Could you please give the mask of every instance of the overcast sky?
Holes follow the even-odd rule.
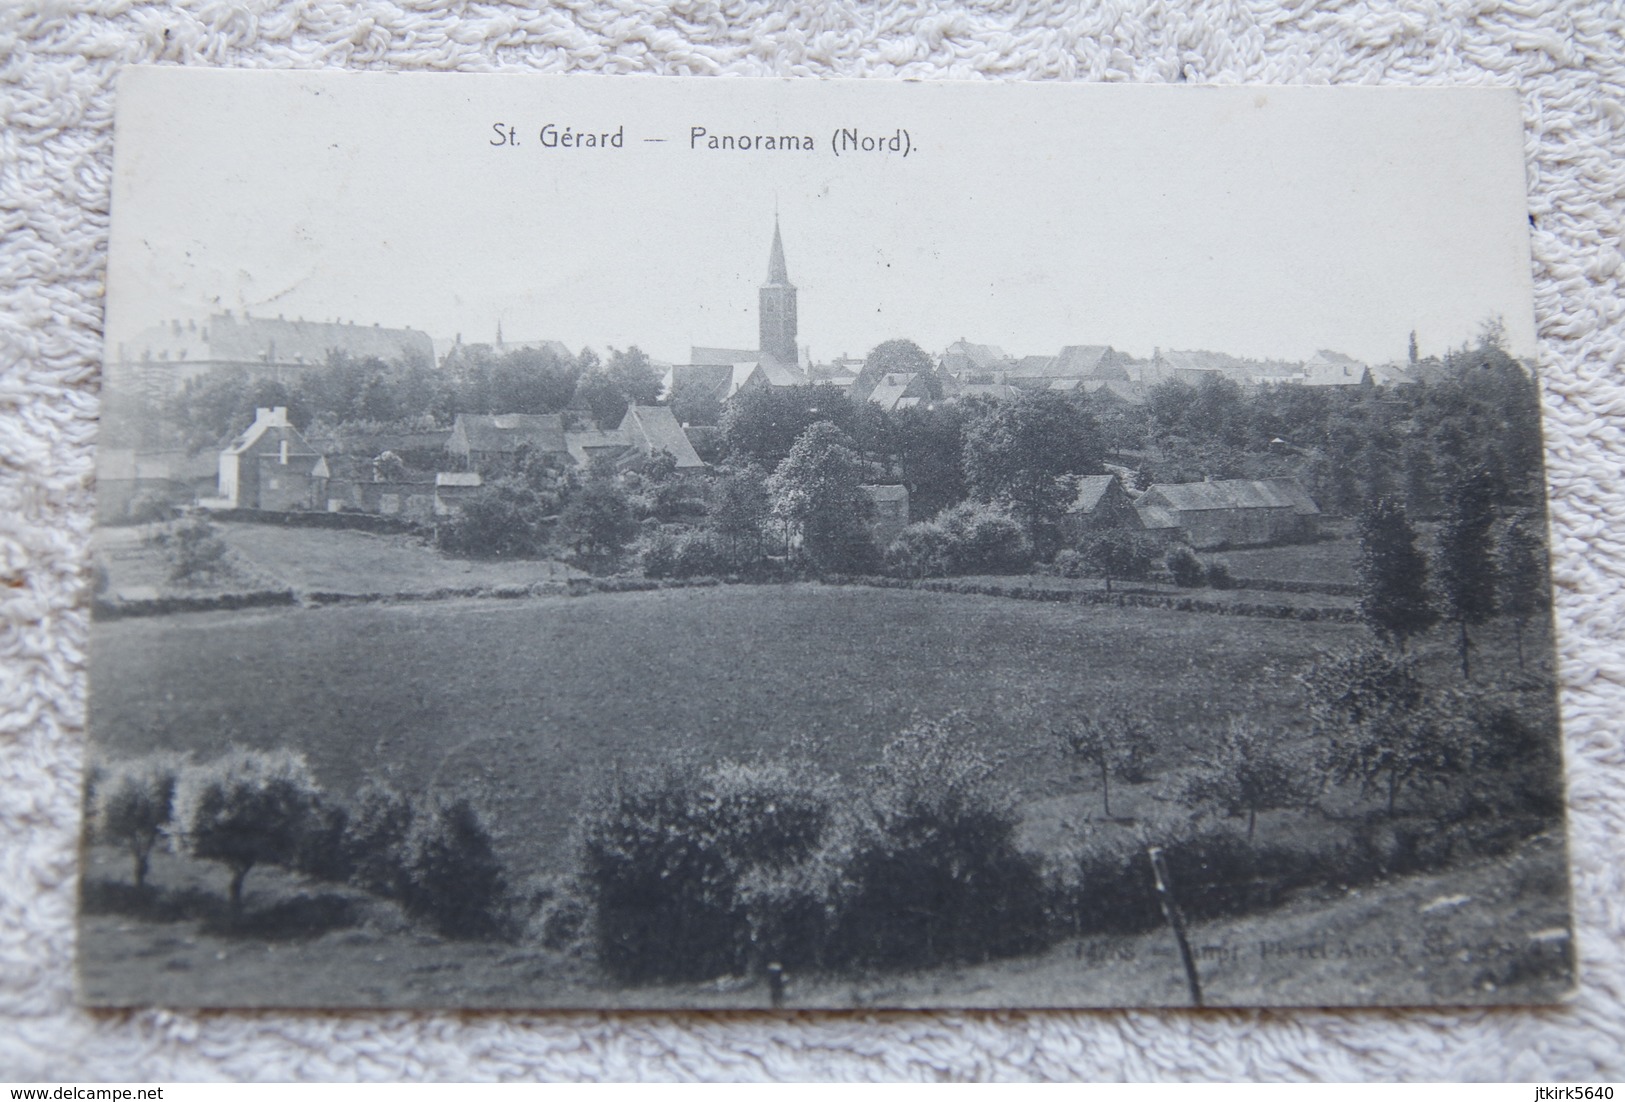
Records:
[[[553,338],[574,348],[638,345],[660,360],[685,362],[690,344],[755,348],[758,285],[764,280],[776,207],[799,300],[800,339],[820,361],[904,336],[935,352],[962,336],[1028,355],[1094,342],[1148,357],[1156,346],[1300,360],[1325,347],[1372,361],[1402,358],[1413,328],[1425,354],[1470,338],[1486,316],[1502,315],[1517,353],[1534,350],[1521,132],[1515,94],[1468,89],[1240,89],[1063,85],[239,72],[160,69],[127,72],[120,96],[108,325],[112,345],[158,320],[230,310],[410,327],[469,340]],[[693,148],[694,126],[715,134],[808,136],[813,152]],[[623,134],[621,149],[544,149],[538,134],[544,124]],[[911,154],[831,152],[831,136],[843,126],[868,136],[907,133]],[[513,127],[519,145],[493,145],[495,123]]]

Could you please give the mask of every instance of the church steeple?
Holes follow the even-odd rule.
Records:
[[[760,350],[783,365],[794,368],[797,364],[797,315],[796,288],[789,282],[779,224],[776,215],[766,283],[759,289],[759,310]]]
[[[766,286],[789,285],[780,231],[777,218],[775,218],[775,227],[769,262]]]

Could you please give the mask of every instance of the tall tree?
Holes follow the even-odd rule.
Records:
[[[1357,570],[1361,590],[1357,606],[1358,613],[1379,638],[1392,642],[1403,655],[1408,639],[1427,630],[1439,620],[1427,590],[1428,563],[1426,555],[1416,547],[1416,533],[1399,502],[1385,498],[1373,503],[1361,514],[1358,527],[1360,546]]]
[[[820,421],[832,423],[844,431],[852,425],[856,409],[840,389],[829,385],[790,387],[763,387],[742,392],[729,401],[721,419],[721,427],[729,457],[771,470],[787,457],[796,441],[807,428]]]
[[[1092,416],[1084,407],[1055,392],[1039,391],[985,408],[972,419],[965,431],[964,469],[971,492],[982,500],[1007,503],[1021,518],[1040,558],[1048,560],[1058,547],[1058,524],[1073,491],[1067,476],[1095,474],[1102,470],[1103,446]]]
[[[1507,529],[1499,542],[1500,603],[1503,610],[1513,621],[1515,644],[1520,670],[1524,668],[1524,633],[1530,620],[1545,609],[1550,599],[1546,575],[1546,549],[1544,541],[1536,528],[1540,522],[1520,518]]]
[[[1488,473],[1479,469],[1453,485],[1447,496],[1447,513],[1439,538],[1438,580],[1444,599],[1446,620],[1457,627],[1456,645],[1465,680],[1471,677],[1470,653],[1474,645],[1469,630],[1487,621],[1496,611],[1497,579],[1491,531],[1495,521],[1495,484]]]
[[[875,552],[866,522],[872,510],[872,501],[862,487],[865,469],[848,436],[832,423],[818,422],[804,431],[767,483],[774,515],[783,522],[796,546],[796,555],[818,571],[856,571],[871,567]]]

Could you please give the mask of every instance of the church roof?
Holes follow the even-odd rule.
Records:
[[[690,366],[730,366],[743,363],[755,363],[761,359],[762,353],[757,350],[747,350],[711,347],[691,346]]]

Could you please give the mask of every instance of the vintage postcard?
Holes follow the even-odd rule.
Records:
[[[1508,91],[626,79],[132,69],[120,84],[107,303],[78,975],[82,1001],[107,1006],[850,1008],[1535,1004],[1562,1000],[1575,986],[1519,101]]]

